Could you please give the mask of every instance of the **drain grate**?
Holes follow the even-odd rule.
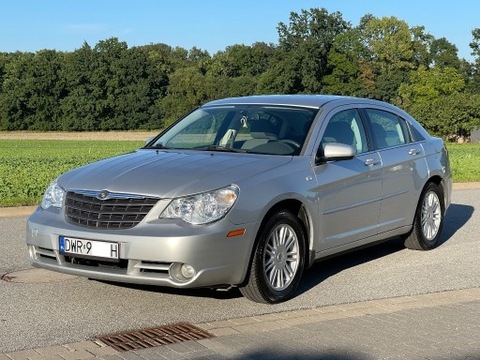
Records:
[[[158,346],[178,343],[190,340],[197,340],[209,338],[215,336],[208,332],[193,325],[188,323],[179,323],[177,324],[167,325],[159,327],[132,331],[100,336],[96,338],[117,351],[127,351],[136,350]]]

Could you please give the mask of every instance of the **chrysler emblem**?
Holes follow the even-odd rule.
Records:
[[[102,190],[97,196],[98,199],[100,200],[104,200],[108,197],[109,193],[108,191],[104,190]]]

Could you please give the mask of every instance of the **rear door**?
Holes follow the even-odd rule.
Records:
[[[380,212],[379,227],[380,233],[394,230],[412,224],[413,214],[416,208],[420,193],[423,187],[425,179],[428,175],[428,171],[423,148],[420,142],[413,142],[406,121],[398,115],[388,111],[379,109],[362,109],[366,115],[375,145],[379,153],[383,163],[382,186],[382,200]]]

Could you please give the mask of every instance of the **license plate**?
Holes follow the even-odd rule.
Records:
[[[77,255],[89,257],[94,257],[114,259],[119,259],[119,244],[114,242],[107,242],[90,240],[59,236],[59,249],[60,253],[70,255]]]

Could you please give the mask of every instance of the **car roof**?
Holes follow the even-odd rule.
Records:
[[[211,101],[203,105],[204,107],[223,105],[251,104],[274,105],[299,106],[314,108],[321,108],[326,104],[331,102],[362,103],[381,104],[385,105],[385,103],[369,99],[344,96],[334,95],[308,95],[304,94],[300,95],[294,94],[296,95],[259,95],[240,97],[233,97]]]

